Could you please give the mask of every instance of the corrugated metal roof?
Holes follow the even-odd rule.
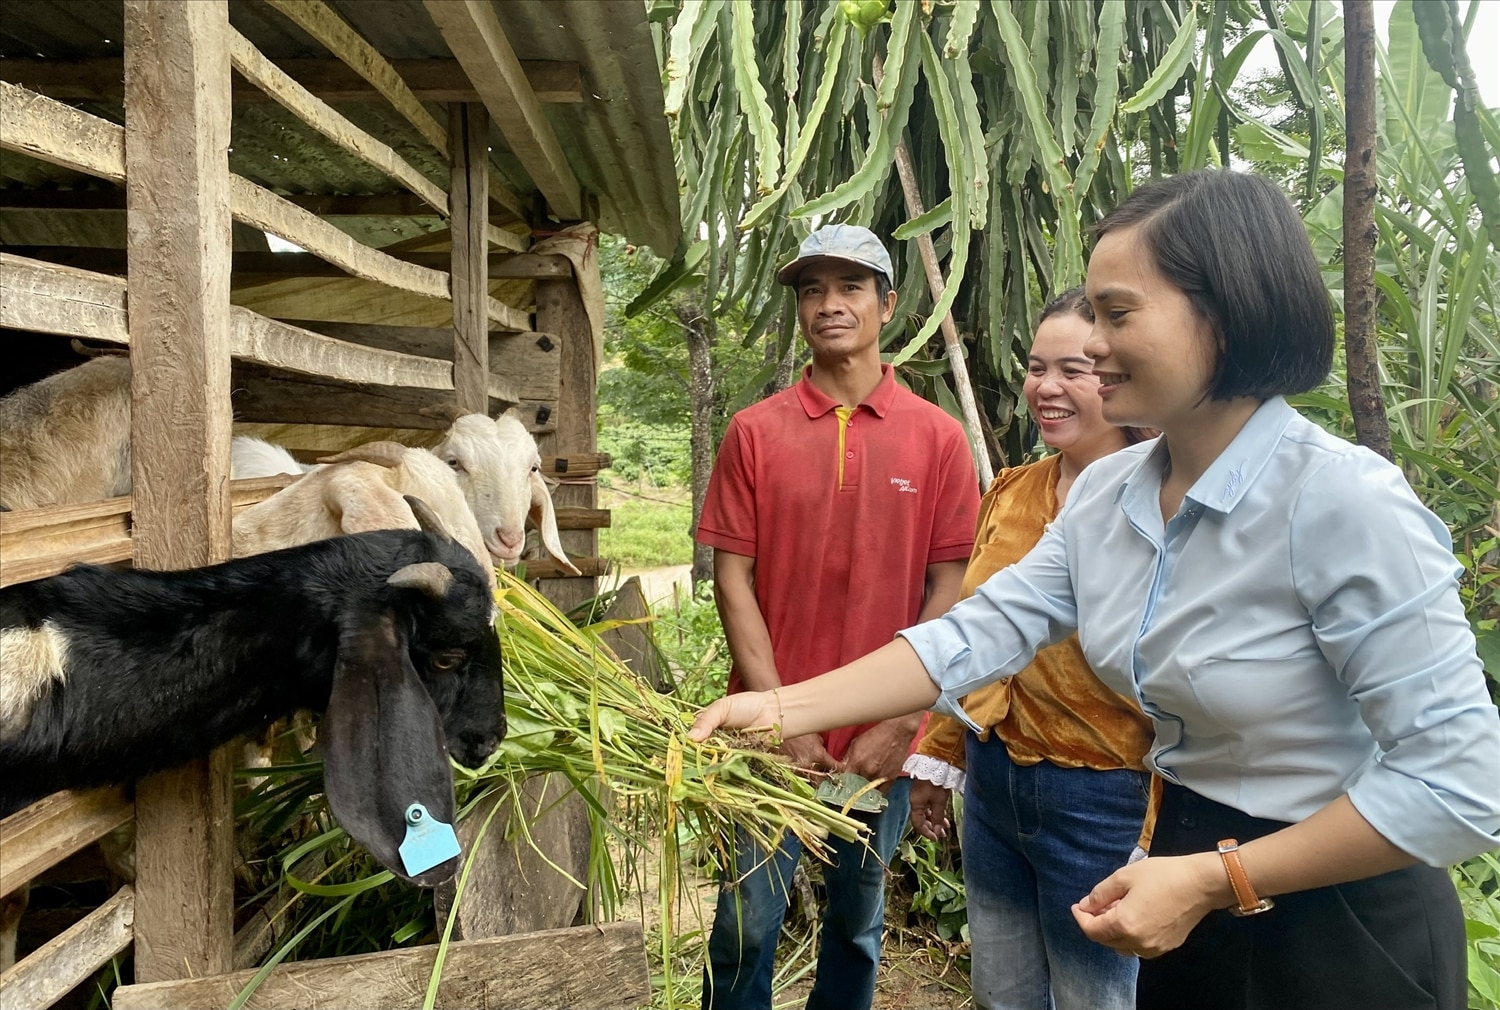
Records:
[[[577,62],[585,91],[582,102],[544,104],[544,112],[581,186],[598,200],[597,223],[605,230],[668,254],[680,236],[680,216],[672,151],[654,47],[643,0],[491,0],[518,58]],[[233,109],[231,168],[254,181],[284,193],[347,194],[388,193],[400,188],[388,178],[337,147],[276,104],[241,104]],[[124,14],[119,0],[8,0],[0,4],[0,57],[72,59],[121,55]],[[331,5],[389,59],[452,58],[420,0],[335,0]],[[230,0],[230,22],[272,60],[327,57],[328,53],[294,24],[259,0]],[[381,103],[343,103],[338,109],[357,125],[386,142],[425,175],[446,188],[447,170],[441,158],[401,116]],[[0,186],[72,186],[87,184],[79,175],[6,152],[0,159]],[[341,218],[334,221],[365,241],[381,244],[411,235],[421,219]],[[492,158],[500,174],[524,197],[537,190],[492,127]],[[119,104],[78,103],[88,111],[122,122]],[[445,123],[445,110],[434,104],[429,108]]]

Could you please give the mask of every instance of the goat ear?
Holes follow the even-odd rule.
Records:
[[[544,478],[534,470],[530,475],[531,493],[530,517],[540,532],[543,545],[550,554],[565,568],[574,575],[582,574],[566,555],[561,545],[557,526],[554,506]]]
[[[303,479],[310,480],[317,479],[322,485],[322,504],[337,518],[341,532],[346,534],[389,529],[418,529],[418,523],[403,496],[382,481],[383,470],[370,470],[368,466],[348,465],[324,470]]]
[[[419,528],[435,534],[445,541],[454,541],[453,535],[444,522],[426,502],[414,495],[403,495],[405,500],[410,508]]]
[[[325,767],[325,789],[332,813],[346,832],[396,875],[420,886],[433,886],[454,877],[460,858],[456,855],[414,874],[407,872],[400,850],[407,833],[406,811],[414,802],[424,805],[431,819],[454,825],[456,811],[451,770],[439,715],[408,656],[406,639],[390,610],[356,622],[342,631],[330,698],[321,729]]]
[[[318,458],[317,462],[325,464],[333,464],[358,461],[372,463],[383,467],[392,468],[399,467],[404,463],[407,447],[393,441],[376,441],[363,444],[332,455]]]

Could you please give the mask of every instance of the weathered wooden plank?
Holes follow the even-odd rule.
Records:
[[[135,908],[135,891],[127,884],[98,908],[0,975],[0,1007],[47,1007],[54,1003],[132,943]]]
[[[126,496],[86,504],[59,506],[0,513],[0,587],[43,578],[65,570],[74,563],[105,564],[131,560],[130,522],[131,498]],[[230,482],[231,503],[234,513],[265,499],[291,483],[296,478],[282,475]]]
[[[78,792],[66,791],[53,794],[0,820],[0,896],[8,895],[46,870],[132,818],[134,810],[122,786]]]
[[[574,279],[536,281],[538,330],[561,335],[560,388],[556,437],[542,442],[542,450],[563,454],[596,450],[596,379],[591,325]],[[583,576],[548,585],[546,595],[565,611],[598,593],[597,581],[586,570]],[[596,486],[590,482],[563,484],[554,490],[553,499],[557,506],[597,507]],[[570,530],[559,535],[568,557],[591,557],[598,554],[598,539],[595,530]],[[597,271],[597,259],[589,260],[589,267]]]
[[[231,29],[229,44],[233,66],[241,74],[261,88],[287,110],[337,145],[404,185],[445,216],[449,213],[447,199],[442,189],[424,176],[386,144],[356,126],[277,67],[240,33]]]
[[[669,670],[665,669],[659,652],[654,643],[653,625],[649,621],[651,612],[638,576],[633,576],[621,584],[612,603],[602,616],[603,621],[617,620],[629,622],[604,632],[600,638],[629,669],[657,691],[670,691],[674,687]]]
[[[132,353],[132,414],[133,560],[140,568],[177,569],[210,564],[230,557],[230,304],[231,232],[229,171],[230,72],[228,0],[182,4],[165,0],[126,0],[124,8],[129,324]],[[232,966],[233,868],[232,767],[227,747],[210,757],[139,781],[136,794],[137,854],[136,978],[146,982],[225,971]]]
[[[486,223],[485,233],[488,244],[516,253],[524,253],[529,247],[528,243],[522,236],[493,224]]]
[[[528,580],[537,579],[570,581],[575,583],[593,582],[599,578],[608,576],[613,569],[613,564],[608,558],[586,557],[568,552],[570,559],[582,575],[576,576],[562,568],[558,562],[551,558],[528,560],[524,562],[525,576]],[[548,595],[550,599],[557,588],[549,588]]]
[[[612,458],[609,453],[597,452],[581,452],[558,455],[546,455],[543,446],[542,472],[548,476],[557,477],[578,478],[594,476],[601,470],[608,469],[612,464]]]
[[[490,0],[425,0],[425,5],[448,46],[463,67],[518,160],[561,219],[574,221],[582,216],[581,188],[500,24]]]
[[[320,0],[268,0],[269,4],[295,23],[363,79],[383,97],[446,158],[450,151],[445,130],[426,109],[388,60],[334,11]]]
[[[13,84],[0,82],[0,147],[21,152],[53,164],[115,181],[125,179],[125,130],[119,126]]]
[[[324,258],[355,276],[389,285],[411,293],[443,300],[449,299],[449,282],[446,274],[404,262],[378,250],[365,246],[334,226],[263,188],[233,174],[230,181],[231,197],[235,219],[272,233]]]
[[[22,85],[33,91],[62,101],[119,101],[122,96],[122,65],[120,57],[104,57],[73,60],[8,57],[0,61],[0,80]],[[303,58],[275,60],[276,64],[322,100],[331,103],[387,101],[391,100],[341,59]],[[397,59],[390,64],[419,102],[451,103],[481,100],[456,59]],[[546,104],[582,102],[583,96],[581,68],[573,61],[520,60],[521,67],[539,101]],[[248,82],[233,82],[231,95],[235,104],[271,101],[266,94]]]
[[[558,530],[595,529],[612,527],[612,512],[607,509],[594,509],[572,506],[555,509]]]
[[[488,323],[495,323],[497,329],[517,332],[528,331],[533,327],[529,313],[505,304],[497,299],[486,294],[484,298],[486,319]]]
[[[349,272],[311,253],[276,253],[241,251],[233,253],[233,270],[239,280],[246,275],[347,277]],[[0,256],[12,255],[110,275],[123,275],[126,268],[125,250],[91,247],[8,245]],[[489,279],[518,279],[523,280],[568,278],[574,275],[570,261],[562,255],[502,252],[489,252],[487,258]],[[445,272],[451,263],[448,252],[417,252],[397,251],[386,253],[398,260]],[[303,208],[329,198],[308,197],[303,199]],[[378,197],[356,197],[351,199],[382,199]]]
[[[243,363],[235,372],[234,410],[238,421],[252,423],[302,424],[438,430],[448,427],[446,422],[428,413],[435,407],[454,404],[452,391],[406,387],[354,386],[314,376]],[[544,434],[556,428],[556,402],[523,400],[518,405],[523,423],[535,434]],[[491,402],[489,413],[493,414],[513,404]]]
[[[456,103],[449,105],[449,128],[451,157],[450,196],[453,212],[449,219],[453,321],[452,365],[455,404],[462,410],[487,412],[489,301],[487,275],[487,205],[488,116],[481,103]]]
[[[511,403],[557,401],[559,389],[560,336],[530,332],[492,332],[488,335],[491,399]],[[349,342],[425,358],[447,359],[453,348],[453,331],[445,327],[386,326],[286,319],[287,324]]]
[[[88,337],[123,344],[129,341],[125,310],[126,284],[122,278],[56,265],[0,251],[0,326],[57,334]]]
[[[593,1010],[632,1010],[650,1001],[650,990],[641,924],[622,922],[476,940],[456,941],[449,945],[435,1006],[455,1010],[491,1007],[512,1010],[553,1010],[558,1007],[587,1007]],[[421,1007],[437,951],[434,945],[380,953],[283,964],[272,970],[244,1005],[250,1010],[321,1010],[359,1005],[397,1010]],[[114,994],[114,1010],[170,1010],[227,1005],[255,974],[254,969],[206,978],[119,987]]]
[[[388,386],[448,390],[453,389],[453,364],[448,361],[362,346],[335,339],[269,318],[242,307],[231,308],[234,356],[241,360],[335,380]]]

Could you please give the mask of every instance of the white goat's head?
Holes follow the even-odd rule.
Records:
[[[493,420],[480,413],[469,413],[455,417],[442,442],[431,450],[456,473],[491,556],[498,564],[513,565],[520,560],[525,543],[525,522],[529,515],[539,530],[544,548],[567,569],[578,574],[561,547],[552,500],[542,475],[538,445],[513,408]]]

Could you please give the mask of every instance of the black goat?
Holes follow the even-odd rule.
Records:
[[[411,803],[422,803],[434,819],[453,824],[455,809],[448,753],[470,768],[483,763],[504,736],[503,691],[491,585],[469,552],[451,539],[428,532],[391,530],[339,537],[194,570],[155,573],[79,565],[57,576],[0,590],[0,816],[57,790],[123,782],[184,762],[300,708],[327,710],[320,732],[329,805],[344,829],[398,875],[425,886],[449,878],[457,867],[457,856],[417,874],[408,874],[399,853]]]

